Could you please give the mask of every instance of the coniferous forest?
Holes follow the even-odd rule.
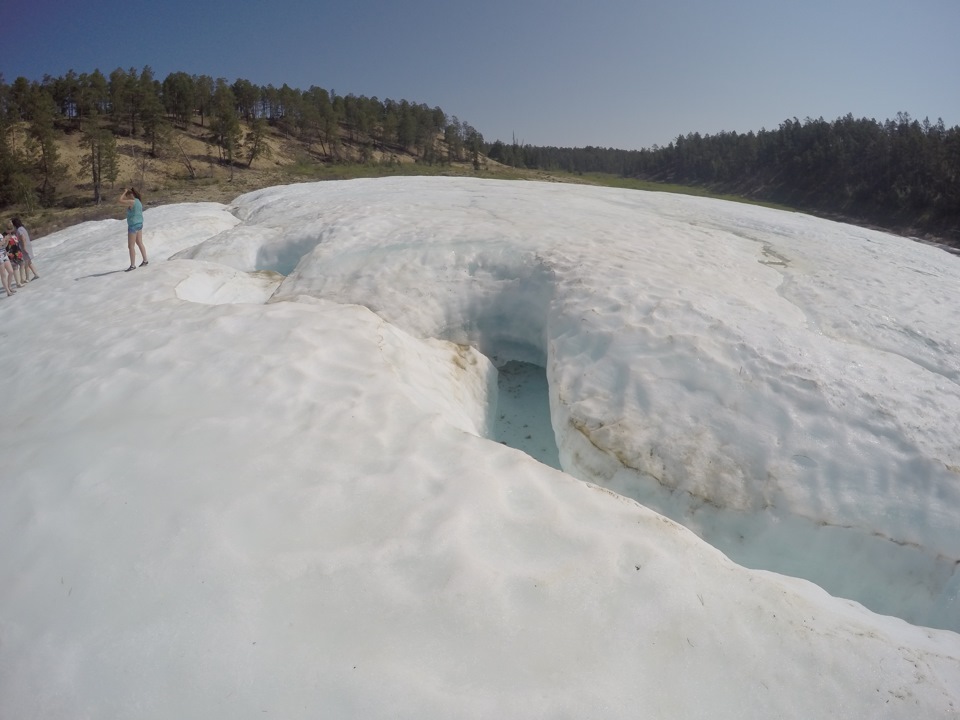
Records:
[[[823,119],[785,120],[777,129],[741,134],[733,132],[701,136],[698,132],[678,137],[666,147],[629,151],[591,147],[570,149],[495,142],[488,150],[489,158],[514,166],[579,173],[610,173],[624,177],[708,188],[712,191],[775,203],[811,212],[902,231],[930,234],[960,244],[960,127],[945,128],[943,122],[918,121],[901,112],[894,120],[855,119],[851,114],[829,123]]]
[[[478,131],[455,117],[449,118],[442,109],[410,102],[342,95],[314,86],[305,91],[288,87],[258,86],[242,78],[233,82],[176,71],[160,81],[149,66],[140,71],[117,69],[106,76],[98,70],[30,81],[21,76],[8,85],[0,75],[0,204],[32,208],[56,204],[58,179],[77,170],[61,162],[61,143],[65,136],[79,133],[84,155],[78,175],[89,183],[95,203],[118,176],[118,138],[135,138],[146,143],[150,156],[181,154],[189,179],[195,179],[195,165],[179,145],[176,130],[195,124],[205,128],[205,139],[223,166],[247,167],[269,152],[268,131],[320,147],[313,156],[324,162],[370,161],[376,152],[409,155],[426,164],[479,161],[484,140]],[[357,152],[344,153],[346,144]]]
[[[483,156],[511,167],[548,172],[593,173],[694,187],[907,233],[924,234],[960,246],[960,127],[946,128],[942,121],[917,120],[904,113],[883,122],[848,115],[832,121],[788,119],[772,130],[681,135],[665,147],[636,150],[546,147],[498,141],[488,144],[475,128],[438,108],[419,103],[342,95],[314,86],[304,91],[298,89],[175,72],[161,80],[148,68],[47,76],[39,81],[19,77],[9,84],[0,75],[0,207],[16,206],[26,212],[56,205],[65,175],[82,179],[94,203],[113,187],[118,175],[118,139],[136,138],[150,156],[181,154],[188,179],[194,179],[194,169],[174,130],[198,125],[218,163],[231,167],[249,167],[256,159],[269,157],[268,132],[319,148],[312,156],[320,163],[366,162],[399,153],[423,164],[470,163],[479,171]],[[67,167],[60,157],[61,142],[69,135],[77,136],[84,152],[79,167]]]

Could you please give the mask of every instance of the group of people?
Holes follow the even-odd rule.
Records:
[[[16,293],[14,286],[21,288],[31,280],[30,275],[32,271],[34,281],[40,277],[32,260],[33,250],[29,233],[18,217],[12,217],[9,222],[0,247],[0,281],[7,296],[11,296]]]
[[[33,249],[29,233],[18,217],[12,217],[9,222],[0,247],[0,281],[7,296],[11,296],[31,281],[30,274],[32,273],[34,281],[40,277],[33,262]],[[119,199],[119,203],[126,206],[128,247],[130,264],[126,272],[137,269],[136,252],[139,248],[141,259],[139,267],[149,265],[142,237],[143,221],[143,208],[141,196],[135,188],[131,187],[124,190]]]

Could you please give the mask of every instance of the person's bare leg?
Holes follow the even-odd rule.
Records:
[[[141,265],[145,265],[148,264],[148,260],[144,244],[142,238],[142,230],[138,230],[136,234],[136,244],[139,249],[142,259]]]
[[[137,233],[128,233],[128,248],[130,260],[130,267],[135,269],[136,265],[136,243]]]
[[[0,279],[8,297],[15,293],[12,289],[10,282],[10,278],[12,274],[7,269],[11,267],[9,261],[7,261],[0,265]]]

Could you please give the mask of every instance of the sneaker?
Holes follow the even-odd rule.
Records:
[[[136,269],[136,266],[132,265],[131,266],[124,271],[124,272],[128,272]]]
[[[148,261],[146,260],[145,260],[140,264],[140,268],[141,267],[148,265]]]

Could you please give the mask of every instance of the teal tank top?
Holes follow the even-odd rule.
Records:
[[[142,225],[143,221],[143,210],[141,201],[139,199],[135,199],[133,205],[127,209],[127,218],[128,226]]]

